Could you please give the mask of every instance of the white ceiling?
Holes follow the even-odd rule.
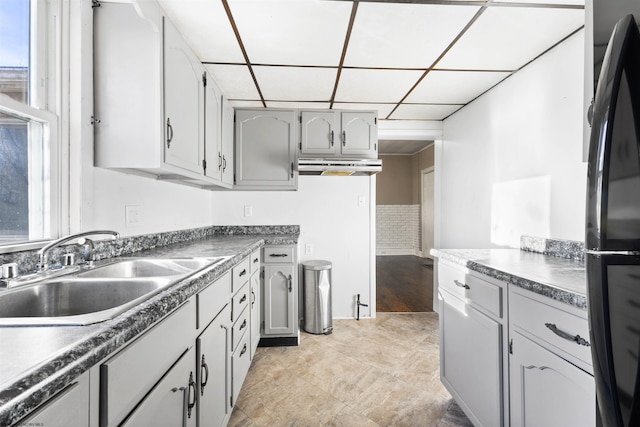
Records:
[[[159,0],[162,6],[235,107],[324,108],[377,110],[380,120],[442,120],[581,28],[584,23],[584,0],[331,0]]]

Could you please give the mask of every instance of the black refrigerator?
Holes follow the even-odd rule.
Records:
[[[593,105],[593,114],[589,153],[586,217],[586,264],[590,330],[597,401],[598,425],[609,427],[640,427],[640,154],[640,34],[633,14],[640,18],[640,0],[594,0],[594,53],[597,87]],[[603,28],[617,21],[608,42],[602,40]]]

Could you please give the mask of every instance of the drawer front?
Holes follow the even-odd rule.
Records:
[[[234,404],[236,402],[242,385],[250,366],[251,361],[250,356],[250,351],[249,334],[244,334],[236,349],[232,355],[232,395]]]
[[[248,280],[250,276],[250,262],[248,256],[232,269],[232,293],[237,292]]]
[[[216,316],[230,301],[231,289],[231,273],[227,272],[197,295],[197,328],[202,329],[208,325]]]
[[[438,265],[438,285],[444,288],[451,293],[459,297],[471,305],[479,307],[498,317],[503,317],[502,309],[503,289],[494,284],[467,273],[464,270],[458,269],[447,264],[440,262]]]
[[[190,299],[170,315],[105,363],[100,368],[100,427],[118,425],[174,363],[191,344],[194,338],[192,333],[196,315],[196,304]]]
[[[244,334],[249,328],[249,314],[250,310],[245,309],[238,317],[234,324],[232,328],[232,349],[235,350],[240,341]]]
[[[294,263],[294,247],[288,246],[275,246],[273,247],[263,247],[263,263]]]
[[[259,270],[260,268],[261,263],[261,259],[260,255],[261,251],[258,249],[251,254],[249,258],[250,264],[250,273],[252,274]]]
[[[590,339],[587,319],[575,315],[514,292],[510,292],[509,311],[511,325],[518,327],[543,341],[542,346],[545,342],[575,357],[589,366],[593,366],[590,346],[585,345]]]
[[[232,298],[232,321],[236,321],[247,306],[248,306],[250,298],[250,289],[248,281]]]

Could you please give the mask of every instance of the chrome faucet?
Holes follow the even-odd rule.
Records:
[[[39,272],[43,272],[48,269],[48,265],[46,263],[46,257],[49,251],[65,243],[76,239],[80,239],[79,244],[84,245],[83,252],[86,261],[91,263],[95,259],[95,255],[93,252],[93,242],[90,240],[85,238],[85,236],[96,235],[112,235],[114,240],[119,237],[119,233],[114,231],[106,230],[97,230],[93,231],[89,231],[75,234],[60,238],[52,242],[45,246],[38,252],[39,260],[37,268]]]

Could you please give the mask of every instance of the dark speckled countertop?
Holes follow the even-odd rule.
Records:
[[[265,244],[297,244],[298,234],[254,234],[216,235],[203,239],[169,245],[135,253],[128,256],[145,257],[224,257],[220,261],[176,283],[166,290],[111,320],[86,326],[38,327],[0,327],[0,426],[7,426],[18,421],[28,413],[61,390],[84,372],[126,344],[193,295],[203,289],[245,257]]]
[[[432,250],[432,254],[440,259],[455,263],[477,272],[507,283],[576,307],[585,310],[587,309],[586,288],[586,279],[584,263],[579,261],[516,249],[443,249],[441,250]]]

